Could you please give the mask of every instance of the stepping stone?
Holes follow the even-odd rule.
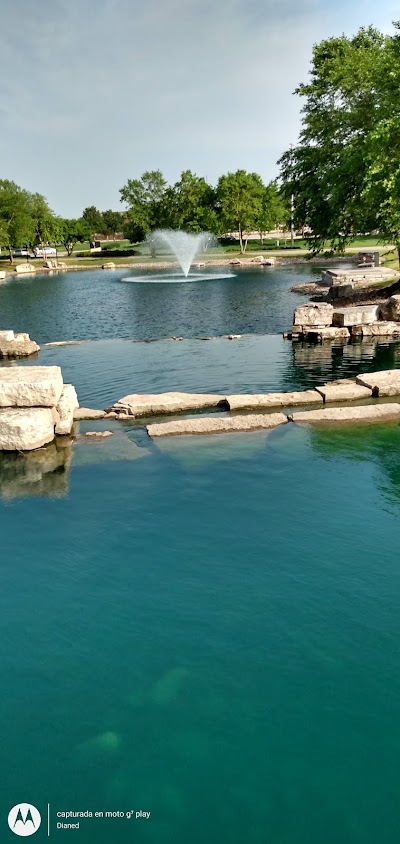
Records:
[[[287,423],[287,416],[282,413],[272,413],[272,414],[202,417],[194,419],[175,420],[165,423],[147,425],[147,432],[151,438],[174,435],[199,435],[235,432],[243,432],[255,430],[268,429]]]
[[[347,422],[351,423],[364,422],[382,422],[400,418],[400,404],[396,403],[390,404],[379,404],[355,407],[323,408],[325,409],[294,413],[289,419],[296,423],[304,423],[308,424],[319,423]]]

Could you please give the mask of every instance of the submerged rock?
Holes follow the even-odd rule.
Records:
[[[74,421],[93,420],[101,419],[105,417],[105,410],[100,410],[82,407],[77,407],[74,411]]]
[[[176,435],[201,435],[256,430],[272,428],[284,424],[288,421],[286,416],[282,413],[272,413],[270,414],[260,414],[228,416],[201,417],[194,419],[175,420],[165,423],[147,425],[147,431],[150,437],[158,437]]]
[[[310,424],[317,423],[347,422],[351,423],[368,422],[366,423],[388,421],[399,418],[400,414],[400,404],[394,403],[389,404],[379,404],[371,405],[330,408],[326,407],[320,410],[312,410],[305,412],[296,412],[290,417],[293,422]]]

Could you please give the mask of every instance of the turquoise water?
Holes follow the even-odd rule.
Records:
[[[268,433],[169,442],[157,447],[145,440],[123,462],[105,441],[92,456],[89,445],[76,445],[67,498],[10,499],[0,511],[2,541],[0,647],[5,693],[2,698],[2,806],[28,800],[42,811],[91,810],[151,811],[150,820],[85,820],[73,838],[83,844],[114,842],[266,842],[392,844],[397,843],[400,814],[398,797],[400,582],[399,564],[400,428],[396,424],[382,427],[311,432],[290,426]]]
[[[3,682],[0,758],[2,775],[0,841],[16,840],[5,821],[12,805],[31,801],[42,814],[42,826],[33,841],[47,838],[47,803],[50,807],[50,837],[72,836],[80,844],[223,844],[397,844],[400,819],[398,788],[400,665],[400,569],[398,564],[400,483],[400,425],[312,429],[288,425],[270,432],[150,442],[142,427],[109,421],[114,437],[100,442],[67,439],[32,455],[0,455],[0,660]],[[269,336],[235,340],[135,343],[119,340],[43,349],[38,362],[62,364],[65,379],[77,384],[80,402],[100,407],[130,391],[177,389],[229,391],[293,389],[364,370],[398,365],[399,344],[303,347]],[[81,818],[79,830],[56,830],[57,811],[151,812],[150,818]],[[41,339],[60,339],[58,319],[74,324],[75,296],[63,314],[44,307]],[[31,311],[32,283],[14,290],[22,329]],[[81,423],[81,432],[104,427],[104,423]],[[249,290],[242,285],[243,309]]]

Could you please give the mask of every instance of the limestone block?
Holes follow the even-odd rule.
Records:
[[[371,373],[361,374],[356,378],[356,382],[361,385],[369,388],[372,392],[374,396],[385,396],[400,395],[400,369],[394,369]]]
[[[347,327],[362,324],[371,324],[378,320],[379,312],[379,305],[375,305],[373,306],[366,306],[349,308],[335,309],[333,313],[332,325],[339,327]]]
[[[6,278],[7,274],[5,271],[0,271],[0,280],[4,280]]]
[[[351,283],[343,283],[341,284],[333,284],[330,289],[329,293],[329,297],[333,300],[346,298],[352,295],[354,291],[354,285]]]
[[[0,341],[4,341],[9,342],[13,341],[15,337],[14,331],[10,330],[1,330],[0,333]]]
[[[105,410],[100,410],[82,407],[77,407],[74,411],[74,421],[88,420],[92,420],[101,419],[105,417]]]
[[[114,269],[116,265],[114,264],[116,263],[109,261],[111,262],[106,262],[106,263],[102,265],[102,269]]]
[[[37,343],[31,340],[28,334],[15,334],[12,331],[8,332],[0,332],[0,358],[12,358],[25,357],[36,353],[41,350]],[[13,335],[11,339],[7,339],[12,335]]]
[[[16,274],[20,274],[36,272],[36,266],[28,262],[27,262],[19,264],[14,267]]]
[[[0,368],[0,407],[57,407],[63,388],[63,380],[60,367],[56,366],[45,367],[41,366],[16,366],[8,368]]]
[[[55,433],[59,435],[67,435],[71,433],[74,421],[74,411],[78,408],[79,404],[75,388],[70,384],[65,384],[57,406],[57,411],[59,416],[59,420],[56,425]]]
[[[332,408],[326,407],[320,410],[311,410],[307,412],[294,412],[291,418],[293,422],[310,424],[315,423],[322,423],[345,422],[351,423],[364,422],[368,423],[375,422],[380,422],[398,419],[400,415],[400,404],[394,403],[388,404],[380,404],[359,406],[357,407],[352,406]]]
[[[332,322],[333,308],[332,304],[322,303],[308,303],[295,309],[293,319],[293,324],[299,325],[316,326],[321,327],[330,326]]]
[[[380,337],[387,336],[395,337],[400,335],[400,322],[378,321],[368,325],[358,325],[352,326],[351,330],[352,336],[376,336]]]
[[[0,450],[17,451],[34,450],[54,440],[56,416],[53,408],[47,407],[3,408],[0,411]]]
[[[194,419],[175,420],[165,423],[147,425],[147,431],[150,437],[157,437],[175,435],[207,435],[232,432],[243,432],[264,429],[270,429],[288,422],[287,417],[284,413],[272,413],[268,414],[227,416],[201,417]]]
[[[380,305],[380,316],[382,320],[392,321],[396,322],[400,322],[400,295],[393,295]]]
[[[357,384],[355,380],[348,379],[341,382],[334,382],[326,384],[321,387],[317,387],[316,390],[322,397],[325,402],[336,402],[361,399],[371,397],[372,393],[370,389],[364,386]]]
[[[230,410],[251,409],[274,407],[290,407],[311,404],[317,404],[322,403],[322,396],[315,390],[308,390],[300,392],[277,393],[245,395],[246,394],[231,395],[225,396]]]
[[[209,407],[226,406],[226,401],[224,397],[220,395],[211,394],[195,394],[175,392],[168,392],[159,394],[134,394],[126,396],[118,401],[110,408],[105,412],[111,412],[122,413],[134,416],[153,414],[173,413],[183,411],[195,410]]]
[[[338,339],[345,340],[350,337],[349,329],[345,327],[343,328],[327,326],[323,328],[312,328],[314,329],[307,328],[303,333],[307,340],[311,342],[315,342],[330,341]]]

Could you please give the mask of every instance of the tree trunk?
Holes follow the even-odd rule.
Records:
[[[8,247],[9,251],[9,256],[10,264],[12,265],[14,263],[13,258],[13,254],[12,247],[10,246]]]
[[[238,228],[239,234],[240,252],[243,255],[245,250],[243,244],[243,235],[241,226],[240,223]]]
[[[399,269],[400,267],[400,243],[397,243],[397,251],[398,257]]]
[[[248,240],[248,236],[249,235],[245,236],[244,243],[243,253],[245,253],[247,248]]]
[[[261,246],[263,249],[264,239],[264,234],[261,230],[259,233],[260,235],[260,240]]]

